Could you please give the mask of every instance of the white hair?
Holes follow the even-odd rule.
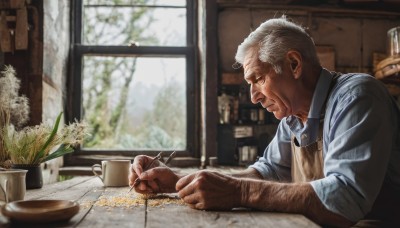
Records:
[[[269,63],[278,74],[282,73],[282,66],[286,53],[291,50],[297,50],[302,56],[304,61],[311,63],[311,65],[316,66],[320,65],[316,52],[315,45],[312,39],[302,27],[294,23],[287,20],[284,15],[280,18],[270,19],[261,24],[255,31],[251,32],[249,36],[239,45],[235,56],[236,62],[242,65],[247,52],[253,49],[258,50],[258,55],[261,62]]]

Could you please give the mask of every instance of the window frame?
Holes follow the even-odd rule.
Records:
[[[83,0],[72,0],[71,9],[71,43],[69,63],[69,76],[67,82],[67,96],[65,117],[67,122],[71,122],[76,119],[80,120],[82,116],[82,85],[83,63],[84,57],[92,55],[97,56],[130,57],[182,57],[186,59],[186,96],[187,116],[186,141],[187,143],[186,150],[177,150],[177,156],[182,157],[200,158],[199,148],[198,131],[196,121],[199,121],[199,89],[194,86],[199,83],[198,74],[198,70],[195,63],[197,62],[197,22],[196,17],[197,1],[186,0],[186,46],[130,46],[90,45],[82,44],[83,33]],[[132,158],[137,155],[144,154],[154,156],[160,152],[157,150],[120,150],[110,149],[98,150],[77,148],[74,153],[70,154],[65,157],[65,161],[66,165],[92,165],[94,160],[116,157],[127,157]]]

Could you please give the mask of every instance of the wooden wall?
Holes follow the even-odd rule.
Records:
[[[387,30],[400,25],[400,13],[374,12],[369,11],[362,13],[359,11],[351,10],[319,9],[303,7],[292,7],[284,9],[283,8],[271,6],[272,7],[242,8],[230,7],[226,8],[222,8],[219,14],[218,37],[220,64],[220,70],[223,72],[231,72],[235,70],[232,67],[237,47],[250,32],[267,19],[272,18],[279,17],[284,14],[307,28],[313,38],[316,45],[333,47],[335,56],[336,71],[347,72],[355,71],[372,73],[373,63],[373,53],[386,53]]]

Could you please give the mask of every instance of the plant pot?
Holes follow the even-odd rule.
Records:
[[[33,189],[42,188],[43,184],[42,170],[40,164],[14,164],[13,163],[12,168],[21,169],[23,169],[28,171],[26,175],[26,189]]]

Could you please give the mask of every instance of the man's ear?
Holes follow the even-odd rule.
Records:
[[[302,58],[301,54],[297,51],[291,50],[292,51],[288,51],[287,56],[288,61],[290,65],[290,69],[292,72],[295,79],[297,79],[301,76],[302,72]]]

